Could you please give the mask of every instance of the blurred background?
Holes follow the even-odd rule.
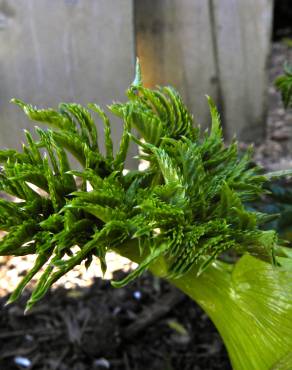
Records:
[[[284,110],[280,96],[274,86],[274,79],[282,73],[285,60],[292,63],[292,0],[25,0],[0,0],[0,147],[20,147],[23,139],[22,128],[32,131],[33,125],[16,106],[8,103],[13,96],[40,107],[57,107],[59,102],[98,103],[104,107],[114,100],[126,100],[125,91],[133,79],[136,55],[140,58],[145,86],[150,87],[157,85],[173,85],[179,90],[198,124],[207,129],[209,122],[209,114],[205,93],[216,101],[221,113],[225,138],[228,142],[236,135],[243,150],[250,143],[255,143],[255,160],[266,168],[274,170],[292,168],[292,112]],[[41,303],[24,318],[22,311],[27,293],[19,304],[0,310],[0,370],[24,369],[75,370],[97,369],[136,370],[187,370],[230,369],[228,358],[221,340],[212,324],[202,310],[169,286],[147,275],[128,287],[117,290],[110,289],[109,281],[101,281],[99,269],[93,264],[86,272],[84,267],[71,271]],[[33,263],[31,258],[2,258],[0,260],[0,304],[5,303],[8,295]],[[122,275],[134,265],[112,254],[106,278],[110,279],[119,266],[123,266]],[[121,126],[118,120],[113,129],[116,143],[120,138]],[[135,166],[136,162],[130,158],[129,166]],[[135,155],[137,150],[133,147],[131,154]]]

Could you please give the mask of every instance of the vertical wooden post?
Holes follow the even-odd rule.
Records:
[[[265,124],[267,77],[267,64],[270,47],[270,38],[272,23],[273,0],[211,0],[213,5],[214,23],[216,38],[216,45],[221,95],[223,108],[226,139],[230,139],[235,133],[240,140],[250,142],[259,142],[264,138]]]
[[[181,92],[187,104],[197,120],[205,128],[210,119],[204,94],[209,94],[218,101],[222,101],[226,137],[230,139],[235,132],[240,140],[251,141],[261,140],[264,132],[265,114],[266,64],[269,50],[269,39],[272,21],[273,0],[160,0],[135,0],[135,22],[137,45],[137,53],[141,59],[146,86],[172,84]],[[122,100],[124,91],[133,75],[134,53],[133,0],[101,0],[97,1],[83,0],[27,0],[25,8],[21,0],[12,0],[8,2],[0,2],[0,80],[0,146],[16,146],[20,140],[19,127],[24,127],[24,118],[16,108],[8,104],[9,99],[14,96],[37,105],[55,105],[60,101],[77,101],[82,103],[95,100],[102,104],[110,103],[113,98]],[[115,138],[119,137],[120,128],[116,125]]]
[[[189,107],[203,127],[209,122],[207,105],[204,99],[204,94],[209,94],[219,103],[224,121],[225,137],[230,140],[235,133],[239,139],[245,141],[260,141],[264,138],[266,103],[267,61],[269,50],[272,21],[273,0],[165,0],[161,1],[153,0],[135,0],[135,21],[137,41],[137,52],[141,59],[146,84],[150,86],[157,84],[173,84],[181,92]]]
[[[144,79],[144,83],[148,86],[171,84],[178,89],[198,122],[205,128],[209,120],[209,113],[206,99],[204,95],[208,94],[216,100],[218,93],[217,79],[210,14],[209,1],[205,0],[135,0],[135,21],[137,53],[141,60]]]
[[[9,101],[13,96],[36,105],[54,106],[61,101],[73,101],[84,103],[95,101],[104,106],[114,100],[123,100],[125,90],[133,79],[134,69],[134,53],[133,0],[100,0],[96,1],[84,0],[28,0],[24,2],[20,0],[0,2],[0,82],[0,147],[18,146],[22,137],[21,127],[32,127],[31,123],[27,123],[17,107],[10,105]],[[113,128],[115,141],[119,140],[122,125],[119,123]]]

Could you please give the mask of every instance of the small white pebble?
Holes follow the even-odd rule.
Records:
[[[16,356],[14,359],[15,364],[16,364],[24,368],[29,368],[31,365],[31,361],[27,358],[20,356]]]
[[[113,315],[116,316],[121,312],[121,308],[118,306],[116,307],[115,307],[113,311]]]
[[[35,339],[34,338],[32,335],[28,334],[26,334],[25,337],[26,340],[30,342],[31,342]]]
[[[109,361],[104,358],[99,358],[101,359],[97,359],[94,361],[94,365],[97,366],[102,367],[106,369],[109,369],[110,368],[110,364]]]
[[[136,291],[133,293],[133,297],[137,300],[140,300],[142,297],[142,293],[140,291]]]

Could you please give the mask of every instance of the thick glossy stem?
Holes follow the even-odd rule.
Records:
[[[184,292],[201,306],[211,319],[217,328],[225,344],[234,370],[245,370],[270,369],[271,365],[271,360],[267,361],[263,352],[261,358],[258,362],[258,347],[262,348],[262,345],[258,346],[261,336],[264,332],[264,328],[260,328],[254,327],[257,319],[252,312],[247,312],[240,305],[240,300],[236,297],[236,293],[232,288],[232,275],[229,266],[218,262],[207,269],[202,275],[198,277],[195,269],[186,275],[176,280],[171,280],[172,283]]]
[[[205,272],[198,276],[196,267],[179,279],[167,279],[173,284],[180,289],[200,305],[210,317],[217,328],[226,346],[234,370],[255,370],[288,369],[292,368],[292,363],[287,365],[291,367],[281,367],[283,363],[291,362],[292,338],[292,275],[291,271],[275,269],[267,263],[249,256],[244,256],[234,266],[218,261],[212,264]],[[154,274],[164,279],[167,275],[167,264],[164,258],[160,258],[148,268]],[[118,251],[123,255],[138,263],[145,257],[139,255],[138,248],[133,245],[128,245]]]

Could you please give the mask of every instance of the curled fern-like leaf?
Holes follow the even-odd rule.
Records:
[[[277,252],[277,237],[274,231],[262,231],[260,225],[266,220],[265,216],[247,208],[245,204],[264,192],[263,185],[267,180],[257,167],[251,165],[251,153],[239,154],[236,141],[228,145],[224,145],[219,114],[212,100],[208,98],[211,116],[211,130],[201,134],[199,127],[194,127],[193,120],[178,93],[171,86],[154,90],[144,88],[138,64],[136,77],[128,92],[129,101],[110,105],[110,110],[122,120],[123,130],[119,147],[114,151],[111,135],[111,124],[105,112],[97,104],[90,104],[89,108],[101,118],[105,134],[105,153],[101,151],[98,144],[97,128],[88,109],[76,103],[61,103],[57,110],[35,108],[18,100],[14,100],[31,120],[47,124],[49,128],[36,128],[37,141],[26,131],[27,142],[21,151],[1,150],[0,191],[10,196],[9,200],[0,200],[0,228],[8,233],[0,242],[0,255],[17,255],[34,254],[36,258],[35,265],[22,280],[10,298],[10,302],[18,298],[25,287],[35,274],[43,271],[28,303],[28,308],[32,307],[60,277],[79,264],[84,263],[88,267],[95,257],[99,258],[103,272],[106,272],[106,255],[111,249],[121,253],[130,246],[133,254],[138,255],[142,260],[138,268],[121,282],[114,282],[115,287],[124,285],[138,276],[156,261],[163,259],[166,265],[166,276],[176,279],[187,273],[195,266],[198,274],[202,273],[218,258],[222,258],[231,250],[238,255],[249,253],[275,264],[275,256]],[[131,140],[140,146],[143,158],[150,165],[144,170],[123,171]],[[83,168],[77,170],[71,169],[68,152],[78,159]],[[133,128],[138,133],[139,137],[134,136]]]

